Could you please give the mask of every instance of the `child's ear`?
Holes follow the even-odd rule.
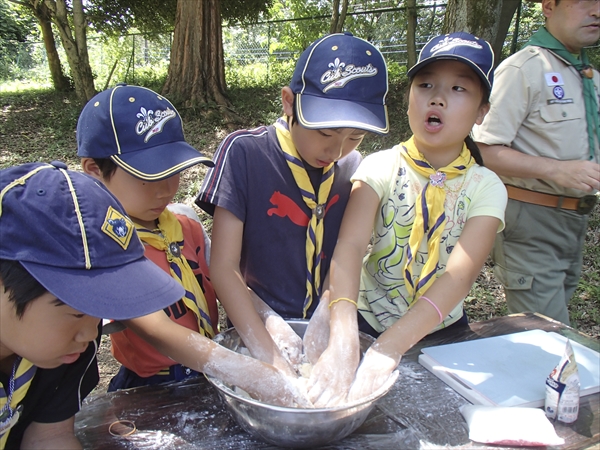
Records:
[[[93,158],[81,158],[81,165],[84,172],[85,173],[101,181],[103,181],[102,172]]]
[[[490,109],[490,105],[491,104],[487,103],[480,106],[479,112],[475,121],[476,125],[481,125],[485,117],[489,111]]]
[[[289,86],[286,86],[282,88],[281,96],[284,114],[290,117],[294,116],[293,115],[294,94]]]

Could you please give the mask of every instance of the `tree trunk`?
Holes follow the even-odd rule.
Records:
[[[202,107],[216,104],[228,119],[234,120],[238,118],[230,112],[231,104],[226,94],[225,70],[221,23],[220,5],[218,0],[199,0],[195,1],[179,0],[177,4],[177,10],[174,33],[167,79],[162,91],[163,95],[174,102],[190,108]]]
[[[342,0],[342,6],[339,17],[338,22],[338,32],[342,32],[343,30],[344,25],[348,7],[349,0]]]
[[[499,62],[503,46],[513,15],[516,10],[520,0],[493,0],[489,1],[471,0],[448,0],[444,22],[443,33],[448,33],[456,31],[467,31],[490,42],[494,51],[496,58],[496,63]]]
[[[68,20],[67,7],[65,0],[44,0],[44,4],[50,9],[52,19],[59,31],[62,43],[66,53],[74,84],[76,93],[82,105],[85,105],[96,93],[93,77],[87,50],[87,21],[83,9],[82,0],[72,0],[74,37]]]
[[[500,21],[498,25],[498,32],[493,41],[490,42],[494,51],[497,56],[496,61],[496,65],[500,62],[502,51],[512,20],[521,4],[521,0],[503,0],[500,15]],[[517,15],[517,19],[518,21],[521,15]],[[517,28],[518,30],[518,23]]]
[[[342,33],[344,24],[347,13],[348,4],[348,0],[342,0],[342,5],[340,11],[340,0],[333,0],[332,7],[332,18],[330,26],[330,33]]]
[[[406,5],[408,18],[407,29],[407,68],[411,68],[415,64],[417,59],[416,42],[417,11],[416,6],[416,0],[407,0]]]
[[[329,32],[330,34],[337,33],[338,24],[339,20],[339,6],[340,0],[333,0],[332,5],[332,18]]]
[[[56,48],[56,42],[54,38],[50,12],[44,3],[37,3],[35,6],[30,4],[29,5],[40,25],[48,61],[49,69],[53,83],[54,89],[59,92],[65,92],[71,89],[69,80],[65,75],[62,69],[60,58]]]

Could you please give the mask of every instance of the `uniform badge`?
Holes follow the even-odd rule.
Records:
[[[110,237],[124,249],[127,249],[130,241],[133,234],[134,226],[130,219],[125,216],[111,206],[107,210],[106,218],[102,226],[102,231]]]
[[[559,73],[547,73],[543,75],[545,75],[545,79],[547,84],[547,86],[560,86],[564,85],[564,82],[561,74]]]
[[[554,96],[558,99],[563,99],[564,95],[565,95],[564,90],[561,86],[554,86],[553,91]]]

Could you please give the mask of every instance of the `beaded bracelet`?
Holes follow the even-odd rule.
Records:
[[[330,309],[332,305],[340,301],[347,301],[352,303],[358,308],[357,302],[349,298],[346,298],[342,297],[334,300],[329,303],[329,307]]]
[[[437,305],[431,300],[428,298],[424,296],[421,296],[419,300],[422,299],[426,300],[426,301],[434,307],[437,312],[439,316],[439,323],[441,324],[443,321],[443,317],[441,312]]]

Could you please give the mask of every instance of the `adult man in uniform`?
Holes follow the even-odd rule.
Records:
[[[600,74],[590,66],[584,48],[597,42],[600,36],[600,0],[539,0],[546,19],[546,25],[537,31],[522,50],[503,61],[496,71],[490,111],[482,125],[474,128],[474,137],[481,149],[485,164],[501,176],[507,188],[509,197],[506,213],[506,228],[497,238],[492,253],[495,274],[504,286],[509,312],[535,311],[565,323],[570,324],[567,305],[578,284],[581,271],[584,239],[589,215],[597,201],[596,192],[600,189],[599,138],[599,98]]]

